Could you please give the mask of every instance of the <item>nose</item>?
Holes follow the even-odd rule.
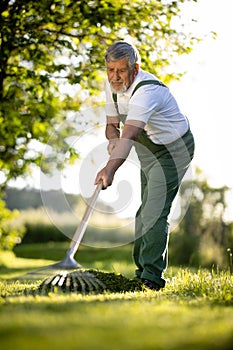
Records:
[[[113,80],[120,80],[119,70],[118,72],[118,70],[114,70],[113,75]]]

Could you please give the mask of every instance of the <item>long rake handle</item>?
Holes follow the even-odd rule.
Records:
[[[90,216],[93,210],[99,194],[102,188],[102,182],[100,182],[96,187],[96,188],[92,196],[89,201],[87,206],[80,223],[76,231],[75,232],[70,245],[70,250],[72,250],[72,256],[74,256],[81,242],[87,226]]]

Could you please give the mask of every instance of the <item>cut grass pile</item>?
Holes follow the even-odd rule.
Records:
[[[47,278],[39,285],[38,289],[33,292],[36,293],[40,293],[43,295],[47,295],[52,292],[55,293],[67,293],[96,294],[107,293],[105,292],[114,293],[118,293],[132,292],[139,291],[143,289],[143,285],[140,279],[129,279],[121,274],[109,273],[100,271],[92,270],[84,270],[80,269],[80,270],[70,272],[64,271]]]

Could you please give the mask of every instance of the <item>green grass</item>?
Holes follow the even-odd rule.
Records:
[[[192,270],[187,268],[169,267],[166,276],[168,281],[165,289],[159,292],[147,291],[119,293],[109,293],[85,296],[78,294],[61,295],[52,293],[48,296],[36,295],[30,295],[24,292],[37,287],[41,280],[33,279],[25,282],[21,279],[15,280],[16,276],[22,276],[27,272],[55,261],[62,259],[67,248],[67,243],[57,244],[50,244],[40,245],[20,245],[15,250],[16,256],[8,253],[0,255],[0,289],[1,293],[0,306],[0,349],[41,350],[53,349],[60,350],[66,349],[83,350],[101,349],[112,350],[158,350],[163,349],[180,350],[184,349],[223,350],[232,348],[233,338],[233,321],[232,314],[233,296],[232,277],[225,271]],[[134,274],[134,266],[131,256],[131,245],[108,249],[96,249],[82,246],[77,255],[77,259],[83,266],[126,276],[131,279]]]

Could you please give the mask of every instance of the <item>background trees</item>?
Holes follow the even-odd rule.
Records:
[[[39,143],[46,144],[51,135],[66,118],[68,110],[78,110],[82,102],[78,96],[72,101],[68,94],[61,94],[59,88],[62,84],[69,83],[79,91],[86,90],[93,95],[99,93],[101,81],[103,81],[104,53],[106,46],[119,39],[131,36],[140,50],[143,66],[157,74],[166,81],[177,77],[179,72],[168,73],[166,69],[176,55],[188,53],[191,49],[195,39],[177,30],[173,25],[173,20],[179,13],[181,4],[188,0],[171,1],[111,0],[82,0],[78,1],[70,0],[44,0],[36,2],[32,0],[2,0],[0,7],[0,50],[1,54],[0,65],[0,145],[1,159],[0,163],[1,179],[1,188],[5,186],[9,180],[25,174],[31,164],[40,164],[42,154],[41,147],[35,147]],[[54,143],[53,147],[63,148],[65,136],[77,131],[67,128],[59,139],[59,144]]]
[[[187,207],[187,198],[186,191],[189,192],[191,187],[193,188],[192,194],[188,208],[184,217],[175,231],[171,235],[171,250],[172,262],[177,265],[206,266],[210,267],[215,266],[227,266],[229,257],[227,251],[228,248],[233,247],[233,236],[232,223],[228,221],[226,216],[227,208],[227,197],[229,188],[225,187],[213,188],[209,185],[207,179],[203,178],[203,174],[198,170],[191,185],[188,181],[184,182],[181,188],[181,207]]]

